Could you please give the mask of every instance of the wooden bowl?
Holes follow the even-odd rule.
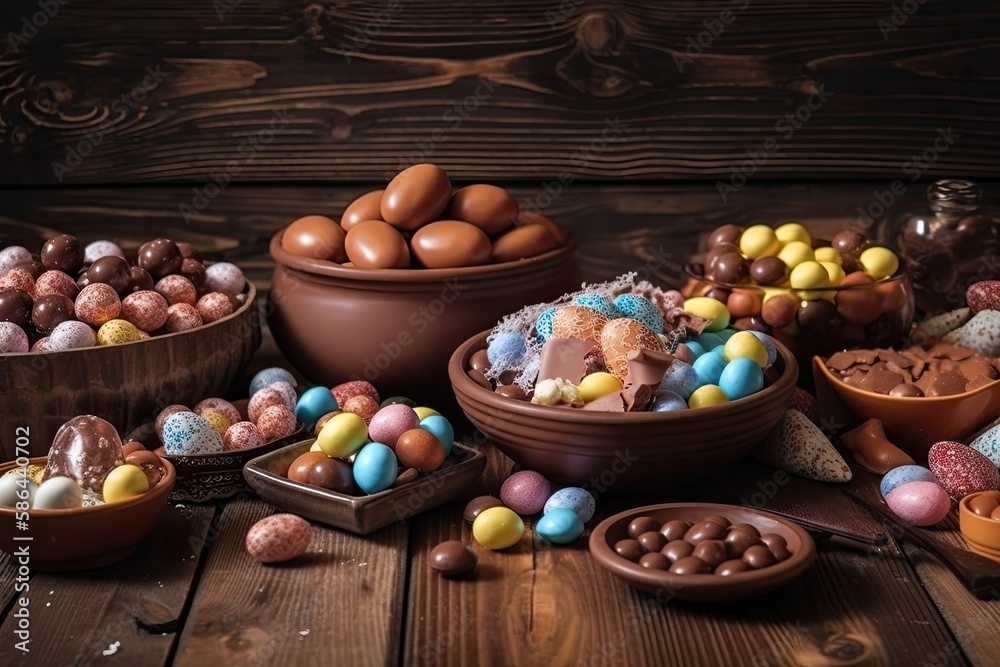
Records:
[[[675,412],[608,413],[542,406],[503,397],[475,383],[466,373],[471,354],[486,347],[487,332],[482,332],[462,344],[452,355],[448,368],[455,394],[465,415],[498,446],[501,451],[525,468],[534,470],[557,482],[569,485],[589,485],[600,492],[629,493],[658,490],[666,484],[689,483],[715,468],[733,463],[762,441],[785,413],[799,373],[796,361],[788,349],[776,342],[778,379],[754,395],[725,404]]]
[[[995,561],[1000,562],[1000,521],[975,514],[969,507],[969,502],[987,491],[970,494],[961,499],[959,506],[959,526],[967,545],[971,551]]]
[[[769,513],[749,507],[706,503],[672,503],[642,507],[625,511],[603,521],[592,532],[589,541],[590,553],[600,566],[628,584],[656,596],[661,602],[670,600],[713,601],[744,599],[771,591],[787,584],[800,576],[812,566],[816,556],[815,543],[807,532],[793,522]],[[682,575],[645,568],[618,555],[613,548],[618,541],[627,538],[627,529],[630,521],[642,516],[650,516],[662,523],[678,518],[695,522],[714,514],[722,515],[734,523],[751,523],[762,533],[776,533],[786,539],[791,557],[770,567],[739,573],[724,577],[710,574]]]
[[[18,427],[30,427],[30,453],[37,456],[46,455],[57,430],[68,420],[79,415],[93,414],[108,420],[122,434],[155,417],[157,411],[170,404],[193,404],[203,396],[213,396],[224,390],[248,362],[261,343],[260,318],[256,305],[256,288],[249,283],[245,303],[231,315],[193,330],[159,336],[131,343],[46,353],[0,354],[0,432],[13,434]],[[16,456],[11,438],[3,437],[0,441],[0,460],[13,460]]]
[[[0,507],[0,550],[13,554],[18,547],[28,544],[30,553],[28,566],[32,571],[49,572],[65,572],[87,570],[106,566],[123,560],[134,552],[142,539],[149,534],[157,523],[176,480],[174,468],[169,461],[161,459],[165,474],[158,484],[143,495],[123,502],[64,510],[28,510],[27,530],[21,531],[16,528],[17,510],[9,507]],[[0,475],[16,467],[13,461],[0,465]],[[48,457],[30,458],[30,464],[45,466]],[[16,538],[30,536],[31,542],[20,541]]]

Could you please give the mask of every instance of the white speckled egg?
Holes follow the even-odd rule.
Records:
[[[66,509],[82,507],[83,503],[83,490],[73,479],[66,477],[54,477],[44,481],[38,488],[35,494],[33,509]]]
[[[163,426],[161,438],[167,455],[173,456],[207,454],[212,454],[222,452],[224,448],[223,441],[216,428],[202,417],[192,412],[177,412],[166,419]]]
[[[306,551],[312,539],[312,527],[306,520],[298,516],[286,513],[273,515],[259,521],[249,529],[245,541],[246,549],[251,556],[262,563],[271,563],[291,560]]]
[[[553,510],[561,508],[570,510],[577,514],[584,524],[593,517],[595,510],[595,501],[592,495],[583,488],[575,487],[566,487],[555,492],[546,502],[543,509],[543,514],[547,514]]]

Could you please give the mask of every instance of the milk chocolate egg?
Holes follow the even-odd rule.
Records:
[[[385,222],[374,220],[370,220],[359,223],[350,229],[345,238],[346,255],[357,268],[366,269],[397,269],[408,268],[410,263],[409,249],[405,240],[396,228]]]
[[[517,227],[538,224],[544,226],[555,238],[560,245],[564,244],[569,238],[569,231],[565,228],[559,225],[540,213],[528,210],[529,211],[521,211],[518,215],[515,224]]]
[[[421,228],[413,235],[410,245],[414,256],[419,263],[426,268],[450,268],[482,265],[490,262],[492,248],[489,239],[484,231],[473,224],[455,220],[443,220],[428,224]]]
[[[412,467],[421,472],[431,472],[437,469],[445,460],[445,454],[444,447],[434,435],[427,431],[417,428],[402,433],[396,442],[395,451],[400,464],[404,467]]]
[[[601,339],[601,333],[608,320],[605,316],[591,309],[573,305],[568,305],[557,309],[552,317],[552,338],[577,338],[585,340],[591,340],[599,343]]]
[[[112,469],[124,464],[121,440],[115,428],[106,420],[90,415],[82,415],[74,418],[65,423],[57,432],[49,452],[44,479],[62,476],[73,479],[84,489],[100,493],[106,477]]]
[[[412,166],[402,171],[388,184],[381,198],[380,207],[382,220],[399,229],[412,231],[427,223],[439,218],[451,196],[451,185],[447,174],[437,165],[426,163]]]
[[[109,255],[96,260],[87,271],[88,284],[101,283],[109,284],[119,295],[126,292],[131,283],[131,270],[129,264],[124,258],[114,255]]]
[[[137,264],[155,278],[161,278],[179,272],[183,262],[183,258],[177,245],[168,239],[159,238],[148,242],[140,247],[137,260]]]
[[[285,476],[292,481],[302,483],[308,483],[308,479],[309,473],[315,463],[330,458],[322,452],[310,451],[302,454],[292,461]]]
[[[340,263],[346,260],[347,256],[344,249],[345,233],[342,227],[329,218],[318,215],[310,215],[298,219],[291,223],[283,234],[281,244],[284,250],[295,255],[316,259],[332,261]]]
[[[76,237],[69,235],[60,235],[48,240],[43,246],[40,255],[40,261],[45,268],[51,270],[60,270],[72,275],[76,274],[83,264],[85,256],[85,248]]]
[[[0,321],[10,322],[22,328],[26,327],[33,318],[33,309],[37,302],[49,300],[57,301],[61,306],[65,307],[65,303],[56,299],[59,297],[68,300],[60,295],[50,295],[41,297],[35,302],[28,293],[21,290],[0,291]],[[68,315],[65,319],[72,319],[73,307],[70,300]],[[55,322],[49,329],[53,327],[60,322]]]
[[[492,236],[512,226],[518,214],[518,203],[504,188],[486,184],[476,184],[459,189],[452,196],[447,215],[448,218],[468,222],[483,230],[486,234]]]
[[[559,243],[555,237],[545,226],[538,224],[530,224],[513,228],[496,238],[493,243],[492,258],[495,263],[511,261],[537,256],[558,247]]]
[[[628,374],[628,361],[627,356],[630,351],[638,349],[645,349],[663,351],[664,347],[659,337],[639,321],[628,318],[618,318],[607,322],[601,332],[600,343],[606,365],[611,373],[623,381]]]
[[[346,232],[359,223],[368,220],[383,220],[380,209],[380,205],[384,190],[381,189],[369,192],[359,197],[346,207],[342,215],[340,223],[341,227]]]

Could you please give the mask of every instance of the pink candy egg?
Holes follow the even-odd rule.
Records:
[[[901,485],[890,492],[886,498],[887,504],[892,511],[904,520],[917,526],[931,526],[943,520],[949,513],[951,506],[951,501],[947,492],[940,486],[932,482],[924,481],[913,481]]]
[[[166,323],[168,315],[168,303],[162,295],[152,290],[140,290],[125,297],[122,302],[121,311],[121,317],[143,331],[150,332],[158,330]]]
[[[30,348],[28,337],[22,329],[17,325],[13,323],[4,321],[0,323],[0,353],[21,353],[28,352]]]
[[[277,390],[271,386],[269,386],[257,392],[250,398],[247,409],[247,413],[250,421],[256,424],[266,408],[273,406],[277,406],[288,407],[285,397]]]
[[[346,382],[332,388],[331,391],[339,406],[342,408],[349,398],[359,395],[364,395],[373,399],[376,404],[382,402],[375,387],[370,382],[358,380]]]
[[[210,323],[232,314],[234,310],[232,302],[227,295],[217,292],[213,292],[205,295],[198,300],[196,307],[204,323]]]
[[[200,315],[194,306],[184,303],[177,303],[169,307],[167,313],[167,318],[163,328],[168,332],[175,333],[197,328],[203,324]]]
[[[207,290],[211,292],[219,292],[234,296],[242,293],[245,286],[246,280],[241,270],[232,263],[220,262],[206,267],[206,282]]]
[[[240,421],[231,425],[227,430],[223,438],[224,446],[224,451],[235,451],[248,449],[259,446],[264,443],[263,437],[255,424],[247,421]]]
[[[382,443],[393,449],[395,448],[397,440],[405,432],[419,427],[419,417],[411,407],[401,404],[394,404],[382,408],[371,418],[368,431],[371,441]]]
[[[296,421],[295,414],[282,405],[275,405],[267,408],[263,411],[256,423],[263,441],[270,442],[289,435],[295,431]]]
[[[35,282],[35,297],[36,299],[46,295],[55,294],[59,294],[73,300],[79,291],[77,283],[67,274],[61,271],[53,270],[43,272]]]
[[[522,515],[530,515],[541,511],[548,499],[552,494],[551,485],[547,479],[539,473],[532,471],[521,471],[510,476],[502,485],[500,496],[502,502],[513,511]]]
[[[155,284],[154,290],[162,296],[167,302],[171,306],[182,303],[187,304],[193,307],[197,302],[197,293],[194,284],[188,279],[180,275],[175,274],[164,277]]]
[[[83,288],[77,296],[74,306],[75,316],[80,321],[98,327],[110,320],[118,318],[120,313],[121,305],[118,295],[110,285],[103,283],[93,283]]]
[[[276,514],[255,523],[248,531],[245,542],[246,549],[251,556],[260,562],[269,563],[288,561],[304,553],[312,540],[312,527],[306,520],[292,514]]]
[[[959,442],[943,441],[933,445],[928,452],[928,467],[951,497],[958,501],[966,495],[980,491],[1000,489],[1000,473],[988,458],[976,450]]]

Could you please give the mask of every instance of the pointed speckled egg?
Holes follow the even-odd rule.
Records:
[[[928,452],[928,466],[941,485],[953,499],[959,500],[966,495],[980,491],[993,490],[1000,488],[1000,473],[990,460],[978,451],[964,444],[952,441],[942,441],[933,445]]]
[[[754,458],[770,466],[810,479],[827,482],[846,482],[852,480],[852,471],[821,430],[804,415],[797,410],[788,409],[778,424],[767,437],[764,442],[752,451]]]
[[[640,322],[630,318],[619,318],[607,322],[602,329],[599,340],[606,366],[610,372],[623,381],[628,374],[628,361],[627,356],[630,351],[640,349],[664,351],[664,347],[661,341],[654,332]]]
[[[574,304],[597,311],[609,319],[619,318],[623,315],[608,298],[600,294],[592,293],[585,293],[575,297]]]
[[[212,454],[222,452],[224,448],[223,440],[214,426],[200,416],[193,412],[177,412],[166,419],[163,426],[161,438],[167,455],[176,456],[206,454]]]
[[[640,295],[628,293],[617,296],[614,301],[615,306],[623,316],[637,320],[642,323],[655,333],[664,333],[664,317],[651,301]]]
[[[599,343],[601,339],[601,332],[608,320],[605,316],[591,309],[575,305],[571,305],[558,308],[552,317],[552,338],[576,338],[586,340],[592,340]]]

